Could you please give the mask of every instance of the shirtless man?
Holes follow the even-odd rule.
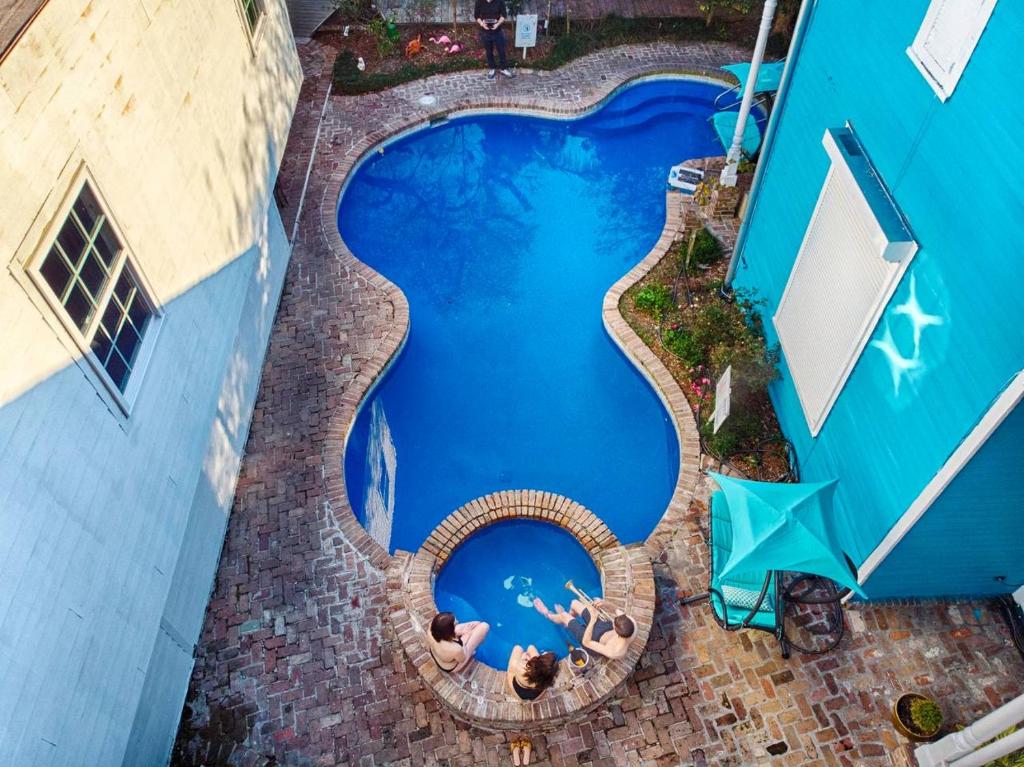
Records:
[[[613,621],[598,619],[596,610],[592,612],[587,606],[578,600],[572,600],[568,613],[560,604],[555,604],[555,612],[551,612],[540,598],[536,598],[533,603],[536,610],[553,622],[565,627],[582,647],[613,660],[624,657],[636,632],[634,620],[619,611]],[[594,600],[594,606],[603,606],[602,600]]]

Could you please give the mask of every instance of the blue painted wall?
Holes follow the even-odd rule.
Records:
[[[914,596],[931,593],[937,585],[948,584],[944,590],[949,594],[977,595],[1006,593],[1024,584],[1024,483],[1004,481],[1007,476],[1020,479],[1024,461],[1024,405],[1018,405],[938,499],[872,575],[869,582],[871,598]]]
[[[775,340],[770,319],[782,294],[828,168],[828,158],[820,142],[825,129],[850,122],[908,219],[920,247],[871,339],[890,343],[901,356],[915,361],[911,371],[895,375],[881,349],[868,344],[818,436],[812,439],[784,361],[781,380],[772,392],[783,430],[795,445],[804,480],[840,477],[837,503],[850,523],[847,536],[857,563],[868,556],[1024,363],[1024,255],[1024,195],[1021,190],[1024,152],[1023,68],[1015,64],[1024,28],[1024,3],[1000,1],[952,97],[942,104],[906,54],[927,11],[928,0],[903,0],[893,3],[854,0],[815,3],[759,192],[749,212],[749,228],[735,286],[755,289],[768,302],[765,325],[771,341]],[[916,342],[910,322],[893,308],[915,302],[932,320]],[[956,573],[944,572],[919,592],[921,596],[963,592]],[[1020,485],[1022,471],[992,478],[1008,491]],[[992,526],[1017,512],[986,506]]]

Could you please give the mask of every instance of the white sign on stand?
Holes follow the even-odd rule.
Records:
[[[515,39],[515,47],[523,49],[523,59],[526,60],[526,49],[529,47],[535,47],[537,34],[538,22],[538,14],[521,14],[516,16]]]
[[[730,414],[731,402],[731,364],[726,369],[716,385],[714,420],[713,432],[717,433],[722,424]]]

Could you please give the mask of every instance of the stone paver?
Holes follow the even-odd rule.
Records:
[[[331,214],[339,178],[370,135],[381,137],[429,113],[417,100],[428,93],[439,99],[430,111],[493,103],[560,103],[570,110],[595,101],[620,82],[648,71],[705,69],[743,55],[725,46],[652,44],[596,53],[558,72],[489,84],[477,72],[444,76],[363,97],[331,97],[296,246],[272,338],[213,598],[208,609],[174,761],[177,765],[493,765],[510,763],[506,736],[459,723],[439,706],[404,655],[386,619],[387,584],[380,554],[353,542],[354,522],[348,509],[332,501],[329,478],[340,449],[331,423],[372,380],[404,334],[403,308],[388,285],[332,246],[337,231]],[[538,764],[649,765],[885,765],[897,739],[887,720],[889,702],[905,687],[923,688],[937,697],[950,717],[965,722],[1021,692],[1024,666],[996,612],[984,604],[933,603],[865,606],[848,611],[849,635],[830,656],[781,659],[771,637],[756,632],[725,634],[712,622],[707,605],[678,608],[676,595],[702,590],[707,576],[706,515],[698,502],[653,549],[657,604],[650,640],[622,694],[601,706],[587,720],[534,738]],[[289,199],[285,219],[294,213],[322,103],[331,52],[315,42],[303,47],[303,62],[309,77],[282,169],[281,185]]]

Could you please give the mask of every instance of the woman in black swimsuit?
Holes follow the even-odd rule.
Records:
[[[511,653],[507,673],[507,686],[510,692],[521,701],[530,701],[539,698],[541,694],[553,684],[558,672],[558,660],[552,651],[541,653],[532,645],[525,650],[517,644]]]
[[[435,662],[442,671],[447,672],[462,671],[472,659],[476,649],[485,638],[489,630],[489,624],[481,621],[459,623],[452,612],[440,612],[432,619],[427,638],[428,648]]]

